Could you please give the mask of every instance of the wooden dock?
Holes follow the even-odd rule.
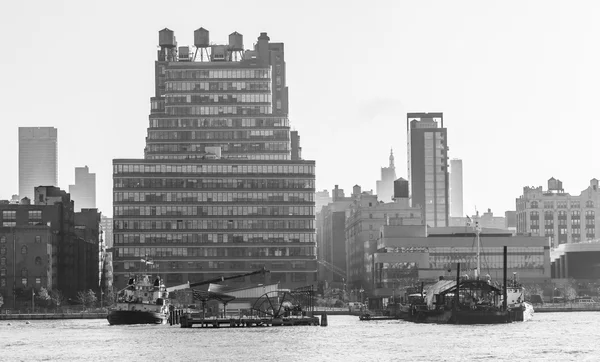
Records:
[[[318,317],[311,317],[307,316],[274,318],[242,317],[238,318],[233,317],[227,318],[203,318],[201,313],[188,313],[179,317],[179,324],[181,328],[191,328],[196,325],[198,325],[202,328],[214,328],[227,327],[231,328],[252,327],[290,326],[319,326],[320,322]]]

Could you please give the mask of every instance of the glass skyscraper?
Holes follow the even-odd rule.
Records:
[[[19,127],[19,199],[27,197],[32,201],[34,193],[34,188],[38,186],[58,186],[58,156],[57,129],[53,127]]]
[[[315,240],[315,162],[299,159],[299,147],[291,148],[283,43],[270,43],[267,34],[262,32],[253,50],[243,51],[242,36],[238,33],[230,34],[228,45],[208,45],[208,31],[201,28],[195,32],[195,52],[188,47],[177,47],[174,34],[170,29],[160,30],[158,58],[155,64],[155,95],[152,99],[144,159],[113,159],[114,185],[114,248],[113,271],[115,287],[123,287],[130,274],[140,271],[141,258],[153,258],[155,271],[165,277],[167,285],[199,281],[218,276],[255,270],[264,266],[272,272],[265,279],[261,276],[231,280],[230,284],[242,286],[259,282],[280,282],[282,287],[291,288],[315,283],[316,273]]]

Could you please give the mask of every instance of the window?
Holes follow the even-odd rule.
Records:
[[[0,256],[2,256],[6,255],[6,249],[7,251],[6,247],[0,247]]]
[[[0,244],[5,244],[6,242],[6,236],[0,236]]]
[[[35,237],[35,243],[39,244],[40,242],[41,244],[41,236],[37,235]]]
[[[37,265],[41,265],[42,263],[42,258],[38,256],[35,259],[35,264]]]
[[[7,269],[3,268],[1,269],[0,270],[0,277],[2,277],[6,276],[6,270]]]
[[[41,278],[37,277],[35,278],[35,282],[37,285],[41,284]]]
[[[28,272],[27,268],[22,268],[21,272],[21,276],[25,278],[27,278],[28,274]]]
[[[16,211],[14,210],[4,210],[2,213],[2,215],[3,221],[14,220],[16,220]]]
[[[0,287],[6,287],[6,278],[0,278]]]
[[[25,245],[23,246],[22,246],[21,250],[21,254],[27,254],[27,246]]]
[[[0,257],[0,266],[6,266],[6,260],[8,260],[4,257]]]
[[[22,285],[25,287],[27,286],[28,282],[27,283],[27,278],[22,278],[21,281]]]
[[[586,207],[589,208],[593,208],[594,206],[594,204],[592,200],[588,200],[587,202],[586,200]]]
[[[530,207],[530,208],[534,209],[538,208],[538,202],[536,201],[532,201]]]

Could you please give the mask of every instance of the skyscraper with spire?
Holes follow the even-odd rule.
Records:
[[[376,186],[376,191],[378,199],[386,203],[391,202],[393,197],[394,189],[394,180],[396,180],[396,176],[394,160],[393,149],[391,149],[389,159],[389,167],[381,167],[381,180],[377,181]]]

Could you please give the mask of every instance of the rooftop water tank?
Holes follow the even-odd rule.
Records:
[[[233,33],[229,35],[229,49],[235,51],[239,51],[243,50],[243,35],[237,32],[233,32]]]
[[[209,31],[201,27],[201,28],[198,29],[194,31],[194,45],[199,48],[209,47]]]
[[[159,31],[159,46],[164,47],[174,47],[176,44],[174,33],[173,31],[167,28],[163,29],[163,30]]]

